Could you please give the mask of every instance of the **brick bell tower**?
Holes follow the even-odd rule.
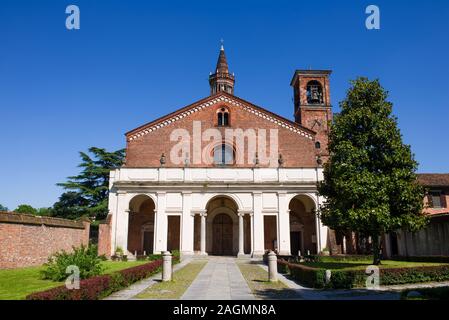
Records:
[[[328,144],[329,124],[332,119],[332,113],[330,100],[329,77],[332,71],[330,70],[296,70],[291,82],[294,92],[294,116],[297,123],[316,132],[315,143],[316,154],[322,161],[326,161],[328,157],[328,153],[327,148]]]
[[[221,47],[217,63],[216,68],[214,73],[210,73],[209,80],[211,91],[211,96],[219,92],[224,92],[234,95],[235,76],[229,72],[229,69],[223,45]]]

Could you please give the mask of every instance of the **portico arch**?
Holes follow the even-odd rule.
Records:
[[[289,203],[290,236],[290,251],[292,255],[298,255],[299,250],[303,256],[309,252],[316,255],[317,251],[317,241],[316,210],[315,201],[307,195],[297,195],[291,199]]]
[[[249,215],[245,215],[241,210],[238,203],[233,196],[223,195],[214,195],[207,201],[204,212],[195,216],[194,231],[194,250],[213,255],[242,255],[251,252],[251,225]]]
[[[132,254],[138,253],[137,255],[149,254],[153,253],[154,247],[154,236],[155,214],[155,204],[152,198],[147,195],[136,195],[130,201],[129,206],[128,239],[128,245],[127,250]]]

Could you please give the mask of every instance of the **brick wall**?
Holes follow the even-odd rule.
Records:
[[[71,251],[73,246],[77,247],[82,244],[87,245],[89,241],[89,236],[90,222],[86,221],[75,221],[63,219],[43,217],[37,217],[23,214],[7,213],[0,213],[0,269],[5,269],[23,267],[36,265],[40,265],[46,262],[49,256],[61,250]]]
[[[105,221],[99,224],[98,243],[98,254],[100,255],[104,255],[108,257],[112,256],[111,255],[111,220],[112,216],[110,215],[109,214]]]
[[[174,129],[184,129],[188,131],[193,141],[193,121],[200,121],[202,132],[209,128],[216,128],[217,109],[218,110],[224,107],[228,109],[230,115],[229,128],[234,129],[240,128],[242,130],[253,129],[257,132],[258,129],[265,129],[267,136],[267,149],[269,153],[269,139],[270,129],[278,129],[279,153],[282,154],[284,161],[284,167],[316,167],[316,158],[315,141],[301,135],[245,110],[240,107],[224,101],[216,103],[205,108],[190,115],[172,122],[168,125],[143,135],[130,141],[129,137],[141,131],[145,126],[136,129],[128,133],[127,149],[126,156],[126,167],[159,167],[161,154],[164,153],[167,160],[166,167],[178,167],[181,165],[173,165],[170,161],[170,152],[173,146],[178,144],[178,141],[170,142],[170,136]],[[248,154],[247,150],[248,144],[245,138],[245,148],[244,153],[245,161],[245,165],[237,165],[234,167],[254,167],[254,159],[248,160]],[[192,160],[193,151],[191,146],[190,153],[191,167],[208,167],[204,163],[200,165],[195,165]],[[307,129],[302,129],[306,132],[314,137],[314,132]],[[211,142],[203,141],[201,146],[204,148]],[[192,108],[205,101],[201,101],[186,109]],[[239,98],[232,97],[234,100]]]

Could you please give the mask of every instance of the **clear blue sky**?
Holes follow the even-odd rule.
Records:
[[[78,172],[79,151],[95,146],[114,150],[125,146],[124,132],[209,95],[208,76],[215,66],[221,37],[224,41],[230,69],[236,73],[236,95],[292,119],[292,90],[288,84],[296,68],[332,69],[331,92],[335,112],[346,91],[349,80],[361,75],[379,79],[389,91],[405,142],[410,144],[420,164],[419,172],[449,172],[449,1],[260,1],[144,1],[42,0],[38,1],[2,0],[0,4],[0,118],[1,122],[0,203],[13,209],[20,203],[28,203],[36,207],[51,206],[62,192],[55,184]],[[370,4],[379,5],[381,12],[381,31],[368,31],[365,27],[365,7]],[[65,27],[65,7],[70,4],[77,4],[81,11],[81,30],[69,32]]]

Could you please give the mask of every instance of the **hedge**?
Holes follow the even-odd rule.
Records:
[[[162,265],[162,258],[145,264],[121,270],[108,275],[102,275],[93,277],[80,281],[80,289],[76,290],[67,289],[65,285],[60,286],[47,290],[30,294],[25,298],[28,300],[98,300],[104,298],[113,293],[127,287],[131,284],[157,273],[160,272]],[[173,261],[175,264],[179,262],[179,256],[174,254]]]
[[[449,256],[399,256],[395,256],[391,258],[391,260],[400,261],[423,262],[446,263],[449,263]]]
[[[290,263],[284,260],[278,260],[278,268],[283,272],[288,271],[292,278],[302,285],[307,287],[320,288],[345,289],[365,287],[367,276],[364,269],[350,270],[332,270],[330,281],[326,283],[325,275],[326,271],[325,269],[310,267],[294,263]],[[425,282],[438,281],[449,281],[449,265],[442,265],[440,266],[406,267],[400,268],[380,268],[380,285],[390,285]]]

